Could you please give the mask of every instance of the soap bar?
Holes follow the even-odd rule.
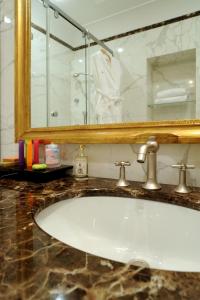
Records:
[[[33,164],[32,166],[32,170],[43,170],[47,168],[47,165],[45,164]]]

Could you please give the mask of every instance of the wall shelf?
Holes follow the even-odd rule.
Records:
[[[180,101],[168,103],[161,103],[149,104],[148,107],[153,109],[154,108],[167,107],[175,105],[184,104],[195,104],[195,100],[188,100],[186,101]]]

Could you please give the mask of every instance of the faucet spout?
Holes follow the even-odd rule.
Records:
[[[137,162],[142,163],[144,163],[146,159],[147,154],[149,146],[146,144],[144,145],[142,145],[139,150],[137,157]]]
[[[161,188],[161,187],[157,182],[157,177],[156,158],[156,154],[159,148],[159,146],[155,138],[156,137],[150,137],[147,142],[147,143],[141,146],[139,150],[137,158],[137,162],[142,163],[147,159],[147,179],[145,183],[143,184],[143,188],[147,189],[148,190],[157,190]]]

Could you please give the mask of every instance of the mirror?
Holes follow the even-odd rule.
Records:
[[[122,2],[118,0],[88,2],[90,9],[84,9],[82,1],[50,1],[32,0],[31,29],[31,128],[92,124],[101,124],[171,120],[195,119],[200,117],[200,97],[196,91],[200,90],[200,76],[198,64],[200,52],[200,41],[198,35],[200,28],[200,18],[198,14],[167,20],[163,23],[149,24],[145,27],[134,29],[129,23],[125,23],[125,19],[131,21],[140,7],[141,15],[146,15],[152,4],[127,0]],[[79,25],[87,28],[99,40],[109,40],[103,43],[112,51],[113,55],[100,45],[93,45],[94,41],[91,37],[80,30]],[[165,5],[159,13],[164,14]],[[105,29],[104,21],[110,25]],[[169,15],[171,15],[169,6]]]
[[[16,140],[20,138],[31,138],[50,139],[58,142],[75,143],[143,143],[149,135],[156,135],[160,143],[194,143],[199,142],[200,133],[199,108],[199,49],[200,42],[198,37],[200,12],[197,1],[183,1],[177,5],[180,0],[162,2],[162,0],[148,1],[144,0],[107,1],[95,0],[86,2],[87,9],[83,8],[83,2],[79,0],[67,1],[16,0],[15,69],[15,90]]]

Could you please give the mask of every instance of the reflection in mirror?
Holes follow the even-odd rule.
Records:
[[[165,6],[160,16],[168,16],[169,20],[163,23],[156,17],[138,21],[138,31],[130,22],[136,17],[139,8],[141,16],[150,12],[150,1],[113,1],[96,1],[87,6],[88,10],[82,7],[82,1],[67,2],[32,0],[32,11],[31,88],[31,128],[39,127],[93,124],[101,124],[148,121],[193,119],[200,118],[200,70],[199,66],[200,50],[200,40],[198,32],[200,31],[200,21],[199,12],[175,18],[170,9],[168,14],[164,14]],[[93,35],[79,29],[83,27],[79,24],[84,24],[85,28],[89,28]],[[66,13],[69,18],[62,18]],[[156,21],[151,27],[152,19]],[[177,11],[176,16],[181,16]],[[100,40],[104,41],[103,45]]]
[[[83,124],[85,123],[86,105],[86,86],[85,75],[86,71],[85,56],[85,48],[81,51],[74,51],[77,41],[84,45],[86,42],[86,37],[77,29],[54,12],[49,6],[38,0],[32,0],[32,39],[31,48],[32,52],[31,57],[32,68],[31,69],[32,78],[31,85],[31,128],[38,127],[72,125],[71,117],[75,111],[77,119],[72,122]],[[73,76],[75,72],[84,75],[79,78]],[[76,112],[76,106],[79,106],[80,110]],[[77,94],[73,94],[76,89]]]

